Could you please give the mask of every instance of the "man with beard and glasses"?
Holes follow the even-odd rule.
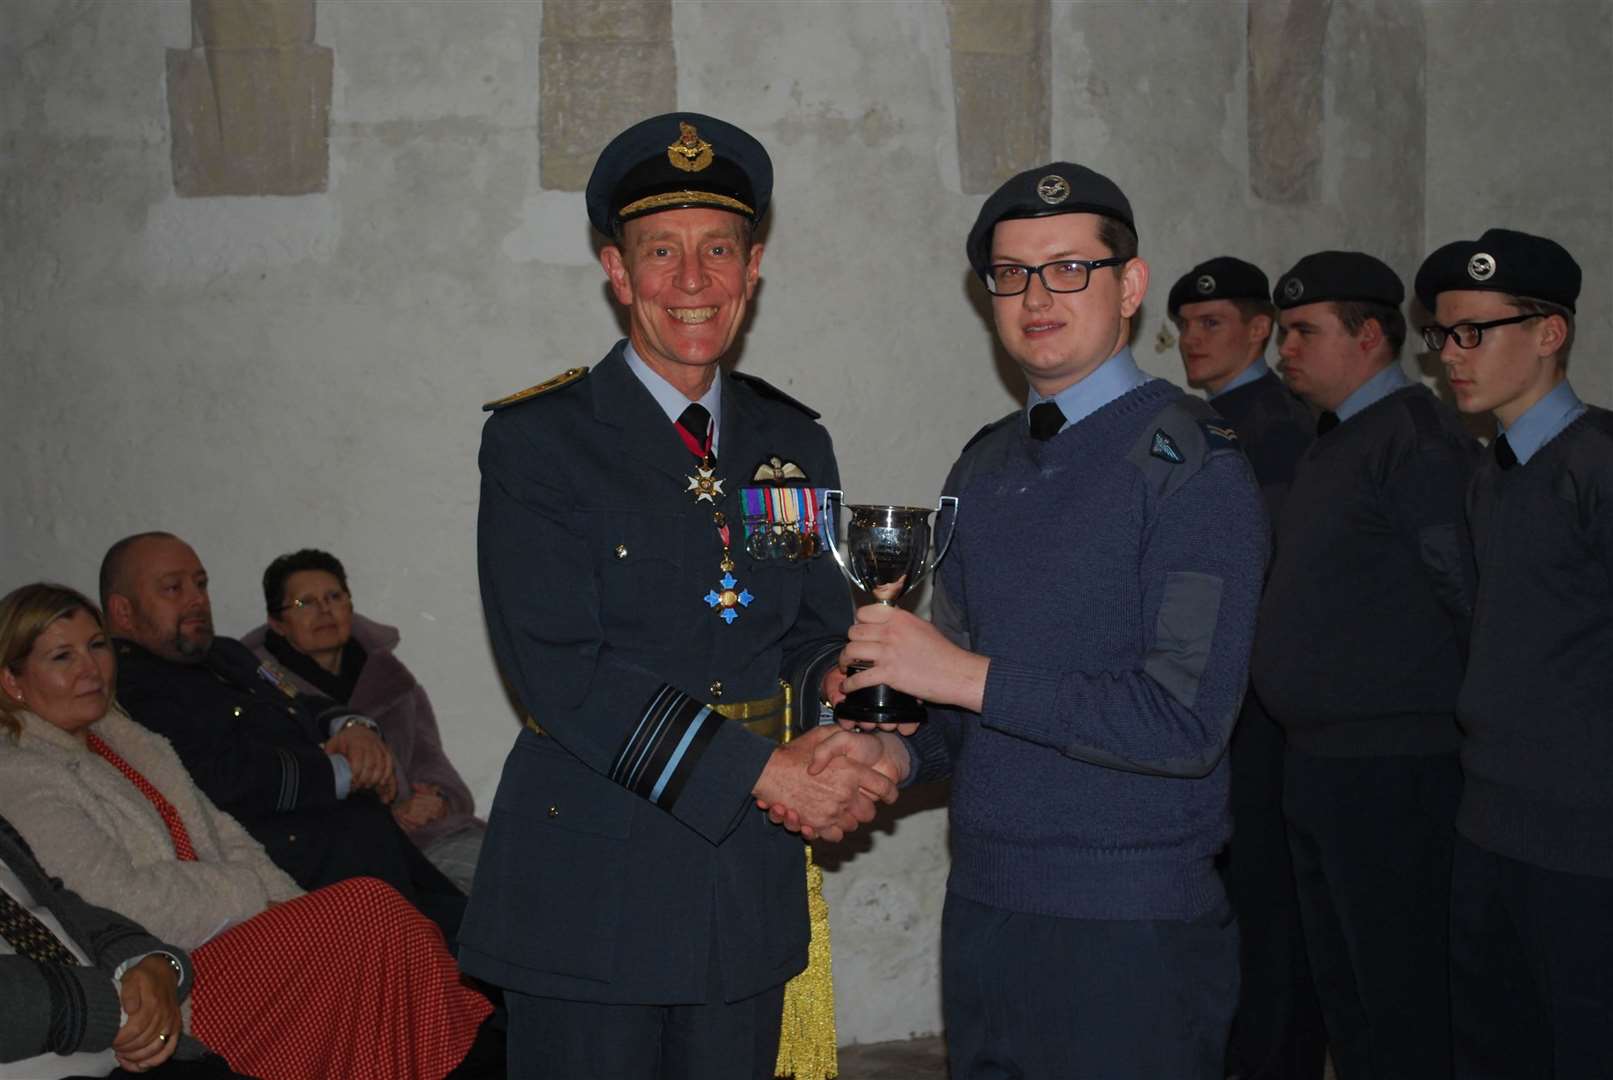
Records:
[[[283,673],[263,663],[239,641],[214,635],[206,570],[191,546],[172,534],[151,531],[114,543],[101,564],[99,588],[108,628],[116,639],[119,701],[135,720],[168,738],[199,787],[218,807],[233,815],[299,885],[310,890],[352,877],[374,876],[392,885],[455,940],[466,897],[424,857],[395,822],[387,806],[394,793],[393,761],[370,719],[323,698],[298,693]]]

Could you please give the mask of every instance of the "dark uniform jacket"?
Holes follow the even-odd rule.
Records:
[[[1295,474],[1297,463],[1314,440],[1315,422],[1308,407],[1291,393],[1274,372],[1212,398],[1209,404],[1235,428],[1260,488],[1274,532],[1279,530],[1280,515]],[[1283,737],[1280,729],[1261,704],[1257,694],[1247,693],[1231,745],[1233,804],[1272,807],[1281,805]]]
[[[48,965],[14,953],[0,956],[0,1062],[15,1062],[39,1055],[102,1051],[109,1048],[120,1026],[119,992],[111,974],[125,962],[152,952],[165,952],[180,960],[185,970],[178,995],[183,1002],[194,984],[189,958],[183,950],[161,943],[138,925],[110,910],[91,905],[47,875],[26,843],[6,819],[0,818],[0,861],[17,876],[35,903],[49,911],[94,966]],[[187,1035],[177,1054],[182,1058],[200,1056],[203,1048]]]
[[[333,764],[320,745],[330,738],[331,722],[352,712],[321,697],[298,694],[285,679],[270,672],[249,649],[235,640],[217,636],[202,663],[186,664],[165,660],[129,640],[118,639],[118,699],[136,721],[168,738],[199,788],[263,845],[270,858],[303,887],[310,890],[355,876],[376,876],[392,885],[452,934],[458,911],[438,911],[422,892],[454,894],[452,885],[432,872],[383,805],[368,792],[353,791],[345,801],[337,798]]]
[[[819,676],[836,655],[852,613],[848,590],[830,559],[756,561],[745,551],[740,495],[759,467],[775,457],[806,474],[786,483],[834,487],[839,481],[829,438],[812,413],[759,380],[723,373],[718,475],[724,480],[720,503],[696,502],[688,488],[695,461],[650,393],[625,364],[623,342],[581,379],[495,412],[483,431],[478,542],[483,602],[496,659],[524,709],[545,733],[523,730],[505,762],[461,939],[464,970],[520,992],[580,1000],[653,1004],[739,999],[779,984],[804,967],[807,938],[802,844],[755,809],[750,793],[775,745],[769,739],[705,710],[706,703],[757,699],[776,693],[781,676],[815,709]],[[734,586],[754,597],[729,624],[705,600],[722,579],[718,510],[731,527]]]

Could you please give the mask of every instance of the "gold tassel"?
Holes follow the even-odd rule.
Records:
[[[810,932],[808,966],[786,985],[778,1056],[775,1068],[775,1077],[792,1077],[796,1080],[828,1080],[838,1076],[837,1039],[832,971],[829,914],[823,891],[823,871],[813,861],[810,846],[806,846],[806,879]]]

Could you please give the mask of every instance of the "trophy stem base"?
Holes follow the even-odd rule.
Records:
[[[860,723],[887,723],[894,724],[923,722],[928,714],[926,708],[913,696],[893,689],[883,683],[853,691],[835,708],[836,719]]]

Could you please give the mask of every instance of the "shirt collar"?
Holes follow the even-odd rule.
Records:
[[[628,367],[646,388],[670,420],[675,423],[691,402],[685,395],[647,365],[629,340],[623,353]],[[713,424],[712,453],[717,454],[722,425],[721,408],[721,372],[698,402],[710,414]]]
[[[1509,427],[1502,427],[1508,443],[1520,464],[1528,462],[1529,458],[1587,410],[1585,405],[1565,378],[1532,406]]]
[[[1045,398],[1034,389],[1030,388],[1024,412],[1028,422],[1029,410],[1044,400],[1054,400],[1067,420],[1061,431],[1078,422],[1112,401],[1149,381],[1149,377],[1138,368],[1128,346],[1123,348],[1082,379],[1049,398]]]
[[[1411,385],[1410,379],[1405,375],[1398,362],[1393,362],[1385,368],[1370,378],[1347,397],[1334,411],[1341,422],[1346,420],[1394,392]]]
[[[1269,374],[1270,370],[1263,358],[1257,357],[1253,362],[1217,392],[1210,396],[1210,400],[1220,396],[1240,387],[1247,385]]]

